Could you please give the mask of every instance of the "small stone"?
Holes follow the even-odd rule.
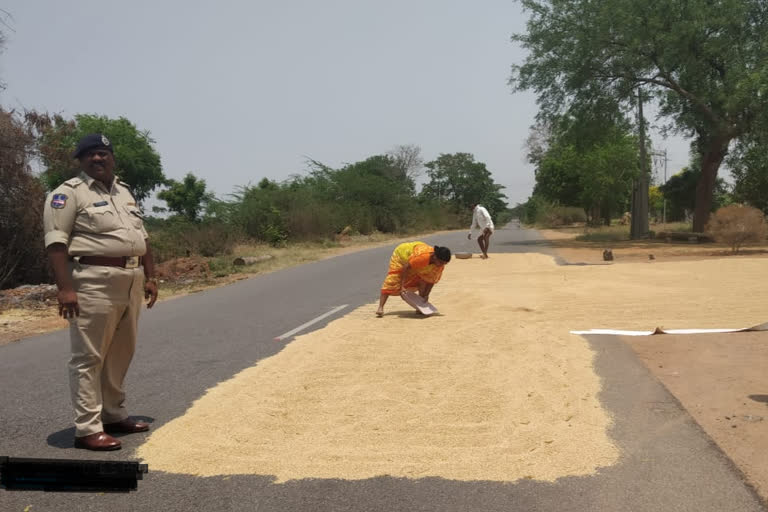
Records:
[[[763,417],[762,416],[750,415],[743,415],[742,418],[744,421],[751,422],[758,422],[763,421]]]

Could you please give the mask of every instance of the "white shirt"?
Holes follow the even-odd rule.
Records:
[[[481,233],[485,228],[489,228],[492,232],[494,230],[494,226],[493,222],[489,213],[485,208],[480,205],[476,205],[473,211],[473,217],[472,224],[470,228],[470,234],[475,230],[479,230]]]

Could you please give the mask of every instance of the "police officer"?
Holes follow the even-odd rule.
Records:
[[[149,430],[149,423],[130,419],[123,404],[125,397],[123,382],[135,349],[138,318],[143,296],[148,299],[147,307],[151,309],[157,298],[157,285],[153,275],[154,267],[141,212],[127,185],[116,179],[114,173],[115,162],[111,142],[103,134],[90,134],[80,140],[73,156],[79,160],[82,172],[55,189],[47,198],[44,211],[45,244],[58,289],[59,314],[70,322],[71,358],[68,365],[71,396],[75,412],[75,447],[93,450],[115,450],[121,447],[120,441],[108,434],[142,432]]]

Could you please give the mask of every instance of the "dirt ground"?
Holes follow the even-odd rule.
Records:
[[[650,370],[678,400],[720,448],[737,466],[762,497],[768,501],[768,431],[768,353],[768,332],[749,332],[745,333],[647,336],[623,338]],[[730,256],[727,248],[693,244],[667,244],[658,241],[591,244],[572,241],[574,234],[557,230],[544,230],[543,234],[556,245],[558,255],[570,263],[603,263],[602,248],[612,248],[616,263],[699,260],[718,258],[766,258],[765,248],[748,249],[738,256]],[[765,273],[755,273],[754,279],[761,280]],[[758,319],[757,323],[768,321],[768,309],[764,318]],[[702,327],[700,324],[675,327]],[[645,325],[642,329],[653,329],[654,325]],[[649,253],[654,255],[654,261],[648,258]]]

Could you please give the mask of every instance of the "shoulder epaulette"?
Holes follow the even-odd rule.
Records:
[[[79,177],[75,177],[65,181],[63,184],[74,188],[75,187],[85,182]]]
[[[117,180],[117,184],[121,185],[126,188],[131,195],[134,199],[135,201],[135,195],[130,185],[125,182],[121,180]]]

